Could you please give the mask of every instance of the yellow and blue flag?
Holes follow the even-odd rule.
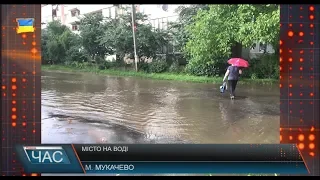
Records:
[[[16,30],[17,32],[17,34],[24,33],[33,32],[35,31],[34,24],[34,19],[32,18],[20,18],[15,20],[17,20],[17,23],[18,25]]]

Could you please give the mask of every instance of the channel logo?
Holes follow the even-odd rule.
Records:
[[[65,151],[62,146],[24,146],[23,148],[26,155],[28,159],[31,164],[70,164],[70,161]]]

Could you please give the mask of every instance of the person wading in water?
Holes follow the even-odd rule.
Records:
[[[225,81],[228,80],[228,89],[230,93],[230,98],[233,99],[235,98],[235,91],[239,77],[242,73],[242,70],[237,66],[232,65],[228,67],[224,77],[223,80],[223,82],[227,82]]]

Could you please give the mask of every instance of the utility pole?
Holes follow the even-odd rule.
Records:
[[[136,29],[135,16],[135,7],[133,3],[132,5],[132,24],[133,36],[134,48],[134,52],[135,66],[135,70],[138,71],[138,59],[136,47],[136,31],[135,33]]]

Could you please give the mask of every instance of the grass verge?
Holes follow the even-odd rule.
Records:
[[[153,73],[137,72],[129,70],[120,70],[114,69],[100,70],[96,68],[92,68],[88,67],[84,68],[79,68],[67,66],[57,65],[42,65],[41,67],[42,71],[68,72],[85,72],[99,74],[103,75],[124,76],[138,77],[145,78],[160,80],[170,80],[187,82],[204,83],[211,83],[218,84],[222,83],[222,77],[213,77],[195,76],[186,74],[166,73]],[[262,84],[273,84],[278,82],[278,80],[274,79],[242,79],[238,82],[241,84],[255,83]]]

